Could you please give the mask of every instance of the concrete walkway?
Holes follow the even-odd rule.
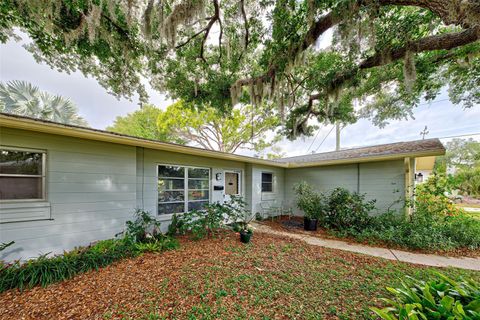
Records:
[[[359,244],[353,244],[343,241],[327,239],[317,237],[303,234],[276,230],[262,224],[256,223],[252,223],[253,228],[258,232],[267,233],[302,240],[308,244],[329,248],[342,250],[369,255],[386,259],[393,260],[422,265],[440,267],[454,267],[463,269],[476,270],[480,271],[480,258],[460,257],[451,257],[428,254],[413,253],[405,251],[367,246]]]

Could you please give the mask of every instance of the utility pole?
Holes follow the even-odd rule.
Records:
[[[420,132],[420,135],[422,135],[422,140],[424,140],[426,135],[430,133],[429,132],[427,129],[427,126],[425,126],[424,130]]]
[[[339,151],[340,149],[340,130],[341,132],[340,124],[338,121],[336,124],[336,151]]]

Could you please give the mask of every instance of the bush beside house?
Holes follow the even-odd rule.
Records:
[[[462,210],[455,207],[445,195],[445,184],[434,178],[416,188],[414,204],[415,211],[410,217],[394,212],[388,212],[378,215],[369,215],[374,208],[374,201],[367,201],[364,195],[354,193],[342,188],[337,188],[327,194],[318,193],[304,183],[298,185],[295,190],[297,191],[299,187],[310,192],[297,193],[298,207],[310,216],[317,214],[320,226],[337,236],[354,238],[358,240],[373,243],[379,243],[412,249],[435,250],[480,249],[480,222],[464,214]],[[322,198],[326,199],[326,209],[316,209],[318,207],[304,205],[317,202]],[[311,212],[317,210],[317,213]]]

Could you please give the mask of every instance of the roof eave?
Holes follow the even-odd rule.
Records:
[[[55,123],[40,122],[37,120],[25,118],[15,118],[3,115],[0,115],[0,127],[6,127],[60,135],[98,141],[148,148],[150,149],[174,152],[191,155],[234,161],[285,168],[289,165],[285,163],[278,163],[273,161],[232,154],[172,144],[155,141],[151,141],[133,137],[117,135],[113,133],[96,131],[90,129],[78,127],[73,127]]]
[[[388,155],[382,155],[371,157],[361,157],[345,159],[329,160],[302,163],[288,162],[288,168],[300,168],[309,167],[326,166],[342,164],[348,164],[361,163],[382,161],[389,160],[398,160],[403,159],[407,157],[414,157],[414,158],[430,156],[439,156],[445,154],[445,149],[435,149],[432,150],[417,152],[400,153]]]

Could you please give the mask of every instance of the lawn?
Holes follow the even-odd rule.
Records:
[[[22,292],[11,290],[0,295],[0,319],[60,319],[73,318],[176,319],[357,319],[368,318],[368,306],[380,305],[378,298],[387,295],[385,287],[398,284],[400,278],[406,275],[425,279],[439,269],[410,265],[339,251],[310,246],[300,241],[256,233],[252,243],[248,245],[240,244],[235,233],[226,233],[220,237],[194,242],[183,238],[181,249],[155,254],[146,254],[136,258],[120,261],[100,270],[76,276],[72,279],[43,288],[38,287]],[[443,269],[444,273],[455,278],[465,276],[480,281],[480,272],[451,269]]]
[[[457,207],[464,208],[473,208],[480,209],[480,204],[474,203],[469,204],[461,203],[460,204],[456,204]],[[480,212],[467,211],[466,214],[471,217],[476,219],[480,220]]]

